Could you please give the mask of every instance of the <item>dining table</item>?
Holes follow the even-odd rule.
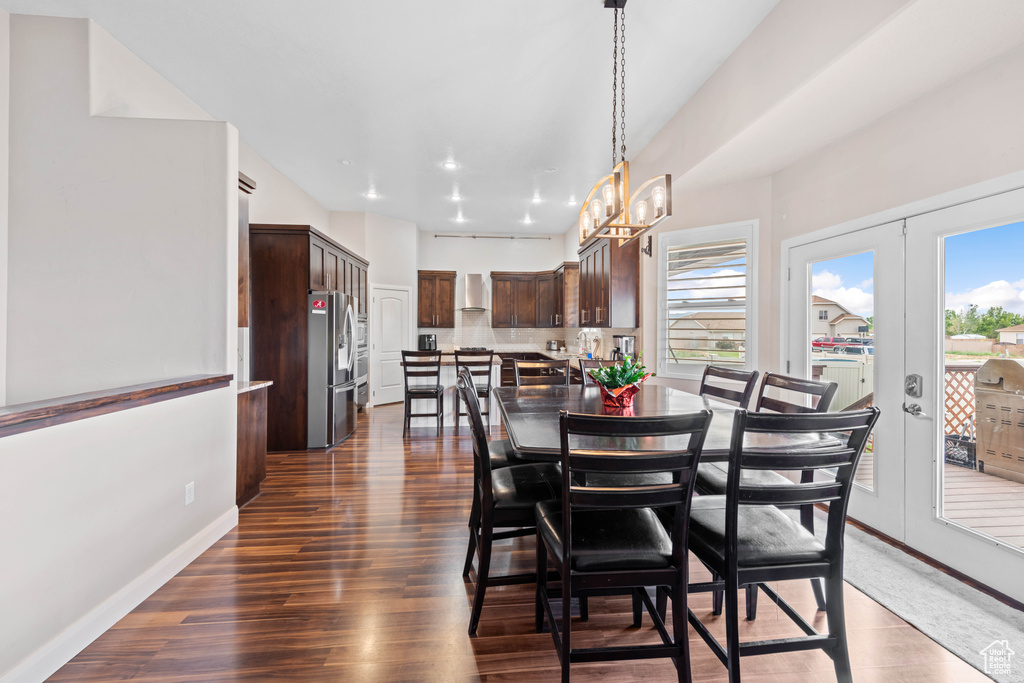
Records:
[[[712,415],[701,458],[703,462],[728,461],[734,416],[738,408],[733,405],[663,385],[645,384],[635,396],[632,410],[605,409],[599,386],[591,384],[579,385],[545,385],[495,388],[493,392],[510,442],[517,453],[536,461],[557,461],[561,458],[559,411],[599,415],[652,416],[695,412],[708,409]],[[815,448],[835,444],[836,440],[826,435],[813,434],[795,435],[791,434],[747,433],[745,442],[750,448],[780,450]],[[673,444],[660,437],[622,437],[622,450],[637,450],[671,448]],[[575,446],[586,449],[588,440],[581,437]]]

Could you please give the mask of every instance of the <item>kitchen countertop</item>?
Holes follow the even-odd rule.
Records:
[[[251,381],[237,381],[237,392],[239,394],[248,392],[271,386],[274,381],[266,380],[255,380]]]

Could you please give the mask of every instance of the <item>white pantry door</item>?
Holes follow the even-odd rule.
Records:
[[[409,288],[404,287],[372,285],[371,290],[372,328],[369,342],[371,369],[370,385],[371,393],[370,401],[374,406],[404,401],[404,386],[401,350],[415,348],[411,343],[410,302],[411,294]]]

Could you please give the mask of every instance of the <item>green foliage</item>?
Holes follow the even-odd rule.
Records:
[[[735,342],[728,340],[718,340],[715,344],[715,348],[719,350],[735,350],[736,346]]]
[[[590,369],[589,372],[594,379],[610,390],[639,382],[648,372],[638,356],[636,362],[627,357],[624,361],[612,365]]]
[[[962,311],[947,309],[945,311],[945,324],[946,334],[950,335],[969,334],[979,334],[978,328],[979,324],[978,305],[972,304]]]
[[[1024,324],[1024,316],[1007,311],[999,307],[992,307],[980,316],[977,331],[978,334],[983,334],[989,338],[998,338],[998,329],[1021,324]]]

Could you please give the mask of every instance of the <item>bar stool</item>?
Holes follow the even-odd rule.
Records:
[[[412,417],[437,417],[437,435],[440,436],[443,425],[443,387],[440,381],[440,373],[441,355],[440,351],[410,351],[402,350],[405,391],[405,409],[403,437],[407,435]],[[411,402],[415,400],[436,400],[436,409],[435,413],[412,413]]]
[[[491,428],[490,411],[490,401],[492,385],[492,376],[494,352],[490,350],[460,351],[456,349],[455,356],[456,375],[460,375],[463,368],[467,369],[471,376],[473,385],[476,389],[478,398],[486,401],[486,409],[481,409],[480,414],[487,417],[487,429]],[[455,428],[458,433],[461,417],[469,415],[462,411],[462,403],[459,391],[456,391],[454,404]]]

